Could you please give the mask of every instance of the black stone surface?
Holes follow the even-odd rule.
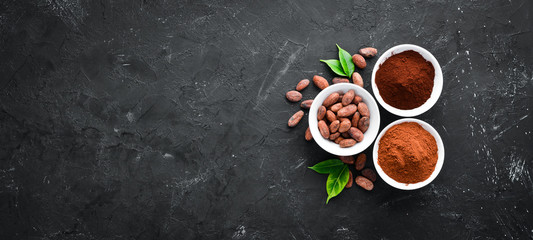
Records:
[[[6,0],[0,3],[0,239],[404,239],[533,239],[532,121],[533,97],[533,2],[528,0],[486,1],[129,1]],[[399,191],[378,180],[372,192],[356,187],[344,191],[326,206],[325,177],[306,168],[331,156],[303,138],[306,120],[294,129],[287,128],[287,120],[300,107],[285,100],[284,93],[294,88],[298,80],[320,74],[330,79],[334,76],[319,59],[337,57],[335,43],[352,53],[364,46],[374,46],[381,52],[398,44],[407,43],[417,44],[431,51],[442,66],[445,82],[441,98],[431,110],[418,117],[434,126],[442,136],[446,149],[445,163],[440,175],[431,185],[415,191]],[[375,57],[362,72],[367,90]],[[398,118],[381,109],[383,127]],[[303,91],[304,98],[313,98],[319,90],[313,86]],[[365,151],[372,158],[370,148]]]

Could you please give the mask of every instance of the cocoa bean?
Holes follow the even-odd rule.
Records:
[[[346,139],[341,136],[340,136],[333,141],[337,144],[341,143],[339,142],[343,140]]]
[[[366,161],[367,159],[366,154],[362,153],[360,154],[359,154],[355,161],[355,169],[359,171],[363,169],[365,167]]]
[[[360,102],[358,105],[358,111],[360,112],[361,116],[366,117],[370,117],[370,113],[368,107],[364,102]]]
[[[333,141],[337,139],[340,135],[340,134],[341,133],[338,132],[330,134],[329,139]]]
[[[349,129],[352,125],[350,120],[346,118],[343,118],[340,123],[340,125],[338,131],[342,133],[348,131]]]
[[[313,137],[310,131],[310,128],[308,127],[305,132],[305,138],[307,141],[311,141],[313,138]]]
[[[356,95],[354,98],[353,103],[357,105],[361,102],[362,102],[362,97]]]
[[[316,75],[313,78],[313,82],[316,86],[322,90],[328,87],[329,85],[329,84],[326,79],[320,76]]]
[[[362,117],[358,122],[358,126],[357,126],[361,131],[361,132],[365,133],[368,130],[370,122],[368,117]]]
[[[362,176],[357,176],[355,179],[356,184],[363,188],[364,189],[368,191],[370,191],[372,190],[374,186],[372,182],[368,179]]]
[[[353,127],[358,127],[358,123],[360,119],[360,114],[361,113],[358,112],[354,113],[354,114],[352,118],[352,121],[351,122]]]
[[[334,84],[341,83],[349,83],[349,79],[345,78],[335,77],[332,79],[332,83]]]
[[[288,124],[289,127],[295,127],[300,121],[304,115],[304,112],[301,110],[297,112],[289,119]]]
[[[317,118],[318,120],[322,120],[325,116],[326,112],[326,107],[322,106],[320,106],[317,112]]]
[[[377,178],[377,176],[374,170],[373,170],[369,168],[365,168],[367,169],[363,169],[361,172],[362,175],[373,182],[375,182]]]
[[[348,132],[349,131],[341,133],[341,136],[346,139],[352,138],[351,137]]]
[[[318,123],[318,127],[321,134],[324,138],[328,139],[330,134],[329,129],[325,121],[321,120]]]
[[[327,110],[326,114],[326,118],[330,123],[336,120],[337,120],[337,118],[335,114],[335,112],[334,114],[331,110]]]
[[[345,139],[339,142],[339,146],[342,148],[347,148],[353,146],[357,143],[354,139]]]
[[[335,103],[337,104],[332,104],[334,105],[330,106],[330,110],[336,113],[337,112],[343,107],[342,103]]]
[[[292,90],[294,91],[290,91],[286,93],[286,97],[289,101],[293,102],[297,102],[301,100],[302,98],[302,94],[300,92],[296,91]]]
[[[351,171],[349,169],[349,178],[347,184],[346,183],[345,188],[347,188],[347,189],[352,187],[353,183],[353,175]]]
[[[304,79],[302,80],[297,84],[296,89],[297,91],[301,91],[307,87],[310,83],[311,82],[307,79]]]
[[[352,75],[352,79],[353,83],[361,87],[364,87],[364,83],[362,77],[358,72],[354,72]]]
[[[301,105],[301,108],[305,109],[309,109],[311,106],[313,102],[313,100],[311,99],[307,100],[305,100],[301,102],[300,107]]]
[[[339,98],[339,93],[335,92],[331,94],[323,101],[322,105],[326,107],[329,107],[337,102]]]
[[[350,104],[342,108],[337,112],[337,116],[340,117],[347,117],[352,115],[357,111],[358,107],[354,104]]]
[[[352,60],[357,67],[361,69],[364,69],[366,66],[366,62],[363,56],[359,54],[355,54],[352,56]]]
[[[364,135],[358,128],[352,127],[348,130],[348,132],[351,137],[352,138],[358,142],[360,142],[364,139]]]
[[[360,54],[364,57],[369,58],[374,57],[377,53],[377,49],[375,48],[369,47],[365,47],[367,48],[363,48],[359,50],[359,54]]]
[[[340,121],[338,120],[334,120],[336,121],[331,122],[329,127],[330,131],[330,133],[336,133],[338,130],[340,125]]]
[[[348,105],[352,102],[354,97],[355,97],[355,91],[353,90],[348,90],[350,91],[346,92],[342,98],[341,102],[343,106],[347,106]]]
[[[354,158],[353,156],[338,156],[340,160],[344,163],[349,164],[354,164],[355,159]]]

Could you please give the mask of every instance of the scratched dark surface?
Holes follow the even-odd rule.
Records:
[[[123,1],[7,0],[0,3],[0,239],[413,239],[533,239],[533,115],[533,10],[533,1],[383,1]],[[352,53],[362,46],[374,46],[381,52],[400,43],[418,44],[432,52],[442,66],[444,77],[443,93],[435,106],[419,118],[432,124],[442,136],[446,149],[445,163],[440,175],[431,185],[415,191],[397,191],[379,179],[371,193],[354,186],[326,204],[325,177],[305,168],[332,156],[303,138],[307,118],[293,130],[287,127],[287,120],[300,106],[286,102],[283,93],[294,88],[298,80],[320,74],[330,79],[334,76],[318,59],[336,57],[335,43]],[[376,56],[362,72],[366,90],[371,90],[369,80]],[[383,127],[397,118],[381,109]],[[302,92],[305,98],[313,98],[319,91],[313,85]]]

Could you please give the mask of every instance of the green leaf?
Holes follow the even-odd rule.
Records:
[[[344,166],[340,169],[334,172],[329,175],[326,184],[326,189],[328,194],[328,198],[327,199],[326,204],[328,203],[330,199],[340,194],[348,182],[349,178],[349,172],[348,165],[344,164]]]
[[[320,61],[325,63],[329,66],[331,70],[337,74],[337,75],[349,77],[344,73],[344,71],[339,60],[335,59],[330,59],[328,60],[320,60]]]
[[[339,60],[343,69],[344,73],[348,76],[351,76],[355,70],[355,66],[352,60],[352,56],[346,51],[343,49],[337,44],[337,45],[339,52]]]
[[[335,172],[339,170],[345,165],[341,160],[337,159],[330,159],[321,162],[313,166],[308,168],[313,170],[321,174],[329,174]]]

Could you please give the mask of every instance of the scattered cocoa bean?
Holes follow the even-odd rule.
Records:
[[[297,91],[301,91],[307,87],[310,83],[311,82],[307,79],[304,79],[302,80],[297,84],[296,89]]]
[[[352,102],[354,97],[355,97],[355,91],[353,90],[348,90],[350,91],[346,92],[342,98],[341,102],[343,106],[347,106],[348,105]]]
[[[301,100],[302,98],[302,94],[300,92],[292,90],[293,91],[290,91],[286,93],[286,97],[289,101],[293,102],[297,102]]]
[[[348,130],[348,132],[351,137],[352,138],[358,142],[360,142],[364,139],[364,135],[358,128],[352,127]]]
[[[355,179],[356,184],[363,188],[364,189],[368,191],[370,191],[372,190],[374,186],[372,182],[368,179],[362,176],[357,176]]]
[[[320,106],[317,112],[317,118],[318,120],[322,120],[324,117],[326,113],[326,107],[322,106]]]
[[[364,69],[366,66],[366,62],[362,55],[358,54],[354,54],[352,57],[352,60],[357,67],[361,69]]]
[[[335,77],[332,79],[332,83],[334,84],[341,83],[349,83],[349,79],[345,78]]]
[[[339,93],[335,92],[331,94],[323,101],[322,105],[326,107],[328,107],[334,104],[338,101],[339,97]]]
[[[358,108],[357,105],[353,104],[351,104],[342,108],[337,112],[337,116],[340,117],[347,117],[352,115],[356,112]]]
[[[354,158],[353,156],[338,156],[340,160],[344,163],[349,164],[354,164],[355,159]]]
[[[330,133],[336,133],[338,130],[340,125],[340,121],[338,120],[334,120],[336,121],[331,122],[329,127],[330,131]]]
[[[374,170],[373,170],[369,168],[365,168],[367,169],[363,169],[361,172],[362,175],[373,182],[375,182],[377,178],[377,176]]]
[[[339,144],[341,148],[347,148],[353,146],[357,143],[354,139],[345,139],[341,141],[340,140]]]
[[[305,109],[309,109],[311,106],[313,102],[313,100],[311,99],[307,100],[305,100],[301,102],[300,107],[301,105],[301,108]]]
[[[354,72],[352,75],[352,79],[353,83],[361,87],[364,87],[364,83],[362,77],[358,72]]]
[[[362,117],[370,117],[370,113],[368,107],[364,102],[360,102],[357,106],[358,110],[360,113]]]
[[[313,78],[313,82],[316,86],[322,90],[328,87],[329,85],[329,84],[326,79],[320,76],[316,75]]]
[[[305,132],[305,138],[307,141],[311,141],[313,138],[313,137],[310,131],[310,128],[308,127]]]
[[[355,169],[359,171],[363,169],[365,167],[366,161],[367,159],[366,154],[362,153],[360,154],[359,154],[355,161]]]
[[[347,189],[352,187],[353,183],[353,175],[351,171],[349,169],[349,178],[347,184],[346,183],[345,188],[347,188]]]
[[[367,48],[363,48],[359,50],[359,54],[360,54],[364,57],[369,58],[374,57],[377,53],[377,49],[375,48],[369,47],[365,47]]]
[[[301,110],[297,112],[289,119],[288,124],[289,127],[295,127],[300,121],[304,115],[304,112]]]
[[[318,123],[318,127],[321,134],[324,138],[328,139],[330,134],[329,129],[325,121],[324,120],[320,120]]]
[[[364,133],[368,130],[370,122],[369,119],[369,117],[363,117],[358,121],[358,125],[357,127]]]

